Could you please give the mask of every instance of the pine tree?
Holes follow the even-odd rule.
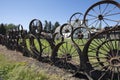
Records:
[[[5,35],[6,34],[6,30],[4,25],[3,22],[0,26],[0,34]]]

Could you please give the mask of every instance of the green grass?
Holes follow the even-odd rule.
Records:
[[[96,53],[97,49],[102,43],[106,41],[106,39],[104,38],[100,39],[96,39],[92,40],[91,44],[89,46],[88,52],[89,51],[87,54],[88,54],[88,57],[91,63],[98,62],[97,58],[95,57],[97,56]],[[73,45],[72,46],[72,42],[71,39],[66,39],[63,41],[68,43],[66,44],[67,43],[62,44],[62,47],[61,45],[58,51],[58,55],[60,58],[60,56],[65,54],[66,53],[72,54],[70,53],[74,52],[74,55],[72,53],[73,56],[79,54],[77,52],[76,50],[75,52],[75,49]],[[102,61],[106,61],[106,58],[102,58],[102,57],[106,57],[106,53],[107,55],[109,50],[110,50],[110,46],[109,48],[110,45],[112,47],[113,44],[114,48],[116,48],[116,45],[119,44],[119,41],[114,42],[116,41],[111,41],[109,42],[108,42],[104,44],[100,47],[99,52],[102,52],[98,54],[98,56],[101,60]],[[41,41],[42,45],[42,48],[44,48],[43,53],[43,54],[51,52],[49,44],[47,41],[42,39]],[[74,41],[75,41],[78,46],[79,44],[79,46],[82,51],[84,47],[83,43],[86,44],[87,42],[87,40],[85,39],[80,40],[78,39],[74,39]],[[36,40],[35,42],[36,48],[38,44]],[[108,47],[108,48],[105,46],[106,44]],[[78,55],[78,59],[79,61],[79,57]],[[109,46],[108,45],[109,43]],[[102,53],[104,54],[101,54]]]
[[[44,39],[40,39],[41,44],[40,45],[36,39],[34,39],[34,44],[37,50],[40,51],[40,46],[42,46],[42,48],[44,51],[48,51],[50,48],[49,42],[48,42]],[[30,42],[28,38],[26,41],[27,48],[30,50]],[[50,51],[49,50],[49,52],[50,52]]]
[[[63,79],[56,75],[52,75],[46,74],[44,70],[41,70],[36,66],[35,65],[29,66],[28,65],[26,62],[18,62],[7,60],[4,55],[0,54],[0,79],[5,80],[63,80]]]

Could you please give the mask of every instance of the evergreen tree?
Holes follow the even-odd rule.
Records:
[[[53,32],[55,32],[55,29],[60,26],[59,22],[55,22],[53,29]]]
[[[6,30],[4,25],[3,22],[0,26],[0,34],[5,35],[6,34]]]
[[[45,22],[44,31],[50,33],[54,33],[55,29],[59,26],[60,26],[59,22],[56,21],[54,25],[53,25],[50,20],[49,23],[46,19]]]
[[[44,31],[47,32],[47,29],[48,23],[46,19],[45,22]]]
[[[6,25],[8,24],[5,25],[6,31],[10,30],[8,29],[12,29],[15,28],[13,29],[17,28],[17,26],[11,23],[11,24]]]
[[[49,20],[48,27],[48,32],[51,33],[51,32],[52,28],[51,30],[52,26],[51,20],[50,22]]]

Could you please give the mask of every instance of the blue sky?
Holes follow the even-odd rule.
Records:
[[[35,19],[40,19],[44,25],[44,22],[45,20],[50,21],[53,23],[57,21],[61,24],[66,23],[69,19],[72,14],[76,12],[80,12],[84,14],[87,9],[88,8],[93,4],[96,2],[101,1],[99,0],[0,0],[0,23],[8,23],[6,24],[12,23],[17,25],[19,24],[24,25],[22,26],[26,29],[28,29],[29,23],[32,19],[37,18]],[[119,0],[116,1],[119,1],[120,2]]]

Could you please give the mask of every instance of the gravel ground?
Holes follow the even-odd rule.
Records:
[[[73,74],[65,71],[64,69],[61,69],[53,65],[51,65],[47,63],[40,62],[32,58],[23,56],[21,52],[20,52],[9,50],[4,46],[0,45],[0,53],[5,55],[8,59],[19,62],[26,62],[31,65],[35,64],[38,68],[46,72],[46,74],[50,74],[48,75],[52,74],[53,75],[54,74],[60,76],[62,79],[67,80],[85,80],[87,79],[82,79],[74,77],[73,78]]]

